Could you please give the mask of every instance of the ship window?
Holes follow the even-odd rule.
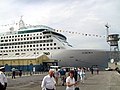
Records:
[[[56,43],[53,44],[56,45]]]
[[[8,37],[11,38],[11,36]]]
[[[42,50],[42,48],[39,49]]]
[[[42,39],[42,37],[39,38]]]
[[[43,42],[46,42],[46,40],[43,40]]]
[[[23,39],[26,40],[26,38]]]
[[[42,45],[45,46],[45,44]]]
[[[42,37],[45,38],[45,36]]]
[[[39,45],[42,46],[42,44]]]
[[[46,49],[49,50],[49,48]]]
[[[32,38],[35,39],[35,37]]]
[[[21,53],[23,55],[26,53]]]
[[[45,36],[48,38],[49,38],[49,36]]]
[[[38,47],[38,44],[35,46]]]
[[[29,34],[26,35],[29,36]]]
[[[26,50],[29,51],[29,49]]]
[[[32,37],[30,37],[30,40],[32,40]]]
[[[32,51],[32,49],[29,50]]]
[[[17,36],[18,35],[14,36],[17,37]]]
[[[53,40],[50,40],[50,42],[53,42]]]
[[[35,45],[32,46],[35,47]]]
[[[19,53],[14,54],[17,55],[19,55]]]
[[[37,37],[36,37],[37,39],[39,38]]]
[[[51,50],[53,49],[52,47]]]
[[[45,51],[45,48],[44,49]]]
[[[4,40],[1,40],[1,42],[4,42]]]
[[[20,37],[20,35],[17,36]]]
[[[52,46],[52,43],[49,45]]]
[[[6,50],[8,47],[5,47]]]
[[[49,46],[49,44],[46,45]]]
[[[56,49],[56,47],[53,48]]]
[[[57,48],[60,49],[60,47]]]
[[[32,45],[29,46],[32,47]]]

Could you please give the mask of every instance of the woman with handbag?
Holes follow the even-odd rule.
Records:
[[[75,82],[74,75],[74,71],[71,71],[70,70],[69,75],[66,79],[66,90],[75,90],[75,86],[76,86],[78,82]]]

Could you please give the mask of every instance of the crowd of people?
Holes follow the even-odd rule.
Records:
[[[67,71],[65,68],[61,68],[59,71],[57,67],[56,70],[49,70],[48,76],[47,74],[44,78],[43,78],[41,86],[42,90],[56,90],[56,85],[60,85],[61,84],[63,86],[65,85],[66,86],[66,90],[79,90],[79,87],[76,86],[80,83],[84,83],[84,81],[86,77],[86,70],[92,71],[91,72],[92,75],[93,73],[93,71],[96,70],[97,74],[99,74],[99,70],[100,69],[96,68],[91,67],[90,69],[88,68],[89,69],[83,68],[75,68],[71,70]],[[4,73],[5,69],[4,67],[0,67],[0,90],[6,90],[7,84],[7,79]],[[15,70],[13,70],[12,74],[12,78],[15,79]],[[20,78],[22,75],[22,71],[20,71],[19,74]],[[59,82],[57,81],[61,80],[61,83],[57,83]]]
[[[49,70],[49,74],[43,78],[41,86],[42,88],[42,90],[56,90],[56,87],[54,86],[59,85],[58,83],[58,79],[60,79],[62,83],[61,84],[62,86],[66,85],[66,90],[79,90],[79,88],[75,86],[79,84],[79,82],[84,83],[85,73],[85,68],[75,68],[74,70],[70,70],[68,73],[65,68],[63,68],[59,70],[58,69],[54,70]]]

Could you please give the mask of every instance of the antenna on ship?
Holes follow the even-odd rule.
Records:
[[[107,33],[107,38],[109,34],[109,27],[108,23],[105,25]]]
[[[22,19],[23,16],[21,16],[21,18],[19,22],[19,29],[25,28],[25,24],[23,20]]]

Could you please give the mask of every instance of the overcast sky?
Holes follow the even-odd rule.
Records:
[[[26,24],[33,24],[46,25],[51,27],[55,29],[59,29],[67,31],[71,31],[83,33],[100,35],[102,36],[106,35],[106,30],[104,25],[107,23],[110,25],[110,33],[115,33],[120,34],[120,0],[0,0],[0,25],[4,25],[13,23],[19,21],[21,15],[23,15],[23,20],[24,20]],[[75,34],[61,33],[63,34],[68,38],[68,42],[75,48],[86,49],[109,49],[107,42],[106,44],[106,39],[102,37],[101,38],[89,36],[87,36]],[[1,30],[0,32],[4,32],[8,31],[8,29],[4,30],[0,29]]]

